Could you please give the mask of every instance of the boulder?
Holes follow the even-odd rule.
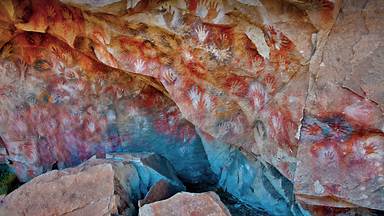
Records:
[[[106,215],[118,213],[120,207],[126,208],[133,207],[129,200],[125,200],[124,191],[120,191],[121,186],[115,179],[115,172],[110,164],[100,164],[96,165],[85,165],[75,168],[71,168],[60,171],[54,170],[37,177],[3,198],[0,212],[4,215],[59,215]]]
[[[172,216],[203,216],[207,215],[216,216],[229,216],[231,215],[228,210],[220,200],[217,194],[213,192],[199,193],[194,193],[182,192],[175,195],[168,199],[160,201],[145,205],[139,209],[139,216],[165,216],[163,215]]]
[[[8,195],[2,199],[0,207],[0,214],[11,215],[93,215],[109,215],[114,214],[131,215],[135,215],[138,200],[143,198],[151,186],[160,180],[164,180],[180,190],[184,189],[183,185],[175,176],[174,171],[167,161],[161,157],[153,154],[127,155],[120,154],[106,159],[97,159],[93,158],[76,167],[62,170],[56,170],[48,172],[33,179]],[[160,170],[158,164],[164,165]]]
[[[181,190],[168,182],[169,181],[164,180],[160,180],[152,186],[149,190],[145,197],[141,201],[140,199],[137,206],[142,207],[143,205],[151,203],[169,198]]]

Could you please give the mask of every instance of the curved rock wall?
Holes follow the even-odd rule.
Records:
[[[94,154],[121,151],[155,151],[166,156],[172,161],[177,161],[181,155],[186,160],[182,163],[175,163],[182,176],[192,182],[209,176],[209,165],[199,138],[195,133],[193,125],[181,118],[181,114],[171,100],[147,83],[149,78],[126,73],[99,63],[87,56],[76,51],[61,41],[47,34],[29,33],[18,34],[3,47],[11,49],[9,59],[3,61],[1,65],[1,84],[3,88],[1,107],[2,136],[12,164],[21,179],[26,180],[43,172],[50,169],[55,163],[59,168],[75,165],[87,159]]]
[[[294,185],[294,192],[299,200],[308,204],[338,207],[364,207],[384,210],[384,150],[383,37],[384,3],[379,0],[354,1],[326,0],[234,0],[212,1],[199,0],[155,1],[28,0],[4,0],[0,4],[1,47],[0,130],[7,156],[21,179],[26,180],[52,168],[55,163],[61,167],[77,164],[95,154],[116,151],[155,151],[169,159],[183,178],[193,182],[212,179],[209,164],[215,170],[206,145],[205,150],[195,127],[215,142],[235,146],[275,168]],[[207,137],[201,136],[205,145]]]

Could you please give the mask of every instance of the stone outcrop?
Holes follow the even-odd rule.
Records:
[[[117,154],[107,159],[91,159],[80,165],[74,168],[69,168],[62,170],[56,170],[48,172],[33,179],[8,195],[1,200],[0,209],[0,215],[40,215],[38,216],[47,215],[111,215],[115,214],[126,215],[134,215],[136,211],[137,203],[153,184],[161,180],[166,181],[179,190],[183,190],[184,187],[174,174],[174,171],[170,165],[165,159],[153,154],[135,155],[121,154]],[[159,164],[164,165],[159,168]]]
[[[26,181],[55,167],[61,168],[76,165],[93,155],[121,151],[153,151],[168,159],[182,180],[191,183],[216,182],[248,204],[266,209],[273,214],[288,212],[295,214],[305,214],[296,200],[308,205],[321,205],[338,208],[354,208],[359,207],[383,210],[384,152],[383,36],[384,2],[380,0],[238,0],[216,1],[194,0],[156,1],[30,0],[0,1],[0,161],[8,161],[22,181]]]
[[[168,199],[160,201],[145,205],[139,209],[139,216],[161,216],[165,215],[172,216],[203,216],[207,215],[216,216],[229,216],[231,215],[228,210],[220,200],[220,198],[213,192],[209,192],[197,194],[185,192],[182,192],[175,195]]]

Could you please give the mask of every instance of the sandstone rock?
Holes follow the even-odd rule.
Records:
[[[217,2],[216,6],[203,1],[173,2],[165,6],[162,2],[150,1],[137,4],[132,11],[126,11],[126,20],[122,20],[117,16],[103,17],[84,12],[78,8],[67,6],[57,1],[38,2],[32,1],[28,7],[38,8],[25,22],[15,21],[19,30],[45,32],[57,38],[61,38],[71,46],[98,62],[122,70],[151,76],[160,81],[185,118],[204,131],[223,142],[240,146],[256,154],[263,154],[268,162],[272,163],[289,179],[293,180],[294,166],[284,158],[296,156],[298,141],[294,138],[299,125],[306,96],[305,92],[308,82],[307,66],[303,64],[307,59],[312,49],[312,34],[314,29],[310,24],[305,13],[281,1],[274,3],[267,1],[255,5],[237,1]],[[255,122],[261,123],[265,128],[265,143],[260,143],[255,138],[260,136],[255,129]],[[296,38],[291,26],[304,26],[306,32]],[[68,15],[68,7],[72,18],[63,23],[60,18]],[[279,150],[288,156],[275,161]],[[165,113],[169,122],[173,122],[171,113]],[[63,31],[62,25],[71,26],[70,31]],[[135,138],[125,127],[117,127]],[[127,110],[126,102],[119,111]],[[102,12],[109,13],[109,8],[102,8]],[[126,118],[119,118],[119,122],[126,122]],[[164,12],[151,14],[152,10]],[[293,41],[300,43],[297,48]],[[49,21],[50,16],[56,21]],[[276,14],[287,14],[281,17]]]
[[[342,8],[325,44],[317,50],[318,54],[314,56],[310,71],[315,79],[311,80],[307,103],[304,111],[305,115],[302,123],[299,148],[297,156],[298,160],[295,176],[295,192],[298,198],[309,204],[339,207],[354,207],[359,206],[384,210],[384,195],[383,191],[384,173],[384,119],[381,98],[384,74],[380,72],[384,68],[383,61],[379,60],[383,50],[380,46],[383,42],[384,28],[377,22],[384,19],[384,1],[348,1],[343,1]]]
[[[136,204],[154,183],[162,179],[167,181],[175,187],[181,189],[185,188],[174,175],[174,171],[166,160],[153,154],[137,155],[124,155],[115,155],[109,159],[91,159],[75,168],[68,168],[60,171],[56,170],[48,172],[33,179],[5,197],[2,201],[0,207],[0,214],[11,215],[109,215],[114,214],[133,215],[136,210]],[[165,164],[161,171],[150,165]],[[159,174],[163,172],[166,176]]]
[[[25,181],[50,169],[55,163],[61,168],[76,165],[98,152],[106,153],[117,151],[150,151],[159,153],[169,159],[184,180],[192,182],[205,180],[210,176],[208,163],[201,143],[199,138],[194,130],[194,126],[185,120],[173,102],[153,87],[148,77],[127,74],[119,70],[107,67],[78,52],[52,36],[35,33],[22,33],[9,42],[4,48],[12,50],[8,57],[0,60],[0,83],[1,89],[0,98],[0,133],[6,149],[0,148],[0,160],[5,153],[5,158],[12,162],[12,166],[21,180]],[[32,48],[30,44],[39,44],[39,48]],[[34,55],[35,50],[38,49],[41,56]]]
[[[174,216],[203,216],[207,215],[218,216],[230,216],[229,212],[220,199],[214,192],[208,192],[199,194],[195,193],[182,192],[177,194],[166,200],[160,201],[145,205],[139,209],[139,216],[161,216],[165,215]]]
[[[123,207],[128,207],[129,200],[124,200],[124,195],[119,190],[122,186],[114,180],[115,176],[114,171],[111,164],[100,164],[93,166],[82,166],[78,168],[71,168],[61,171],[52,171],[37,177],[10,194],[3,199],[1,205],[1,214],[6,215],[62,215],[66,214],[71,215],[105,215],[118,213],[118,208]]]
[[[59,1],[39,0],[7,1],[0,2],[0,42],[2,46],[0,56],[0,133],[6,148],[0,155],[6,154],[21,179],[25,181],[56,166],[63,167],[76,165],[96,153],[103,154],[116,151],[154,151],[169,159],[182,179],[192,182],[212,180],[208,162],[195,127],[208,135],[202,139],[218,148],[209,150],[208,155],[221,155],[215,149],[225,149],[218,162],[212,156],[210,162],[218,177],[229,181],[220,185],[238,185],[232,192],[245,200],[266,208],[277,206],[277,212],[296,205],[290,189],[293,181],[296,197],[308,204],[338,207],[364,207],[380,209],[384,206],[384,196],[382,192],[384,119],[383,114],[383,45],[383,0],[358,1],[354,0],[257,0],[198,1],[194,0],[160,1],[93,1],[65,0]],[[259,192],[245,191],[244,185],[253,185],[253,181],[239,185],[235,178],[248,175],[237,172],[239,165],[251,164],[253,168],[249,175],[267,177],[266,182],[254,181],[262,188]],[[251,163],[247,154],[257,155],[257,162]],[[276,191],[283,197],[285,201],[279,201]],[[227,145],[241,147],[240,152]]]
[[[150,204],[151,203],[169,198],[181,190],[178,188],[169,183],[168,181],[164,180],[160,180],[152,186],[144,198],[144,199],[138,201],[138,206],[141,207],[146,204]]]
[[[364,208],[358,208],[354,207],[350,208],[340,208],[327,206],[313,205],[307,205],[303,203],[303,207],[308,211],[310,212],[312,216],[326,216],[330,215],[335,216],[372,216],[381,215],[382,212],[375,210]]]

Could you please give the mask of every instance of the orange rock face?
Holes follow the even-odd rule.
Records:
[[[182,142],[191,146],[200,140],[195,127],[207,134],[214,140],[236,146],[270,164],[294,184],[294,192],[300,200],[308,204],[338,207],[364,207],[383,210],[384,202],[383,184],[384,180],[384,108],[383,73],[384,3],[379,0],[358,1],[320,0],[253,1],[241,0],[217,1],[182,0],[174,1],[92,1],[64,0],[60,1],[36,0],[14,1],[9,0],[0,2],[0,42],[1,48],[0,71],[0,132],[6,151],[0,151],[12,164],[21,179],[26,180],[48,170],[56,163],[62,166],[72,166],[96,153],[143,147],[148,143],[169,143],[170,149]],[[182,157],[193,154],[184,150]],[[195,176],[205,176],[203,171]]]

